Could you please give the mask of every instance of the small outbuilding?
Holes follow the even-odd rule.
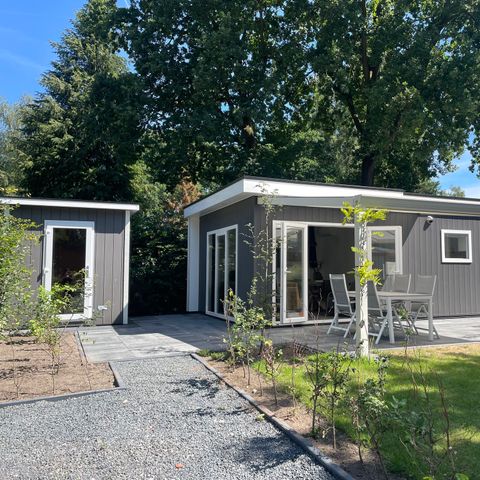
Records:
[[[349,278],[354,266],[354,224],[344,224],[340,209],[344,202],[388,210],[387,220],[370,228],[368,247],[370,257],[385,276],[392,274],[411,274],[413,292],[416,278],[429,275],[437,277],[433,303],[433,314],[438,317],[480,315],[480,199],[431,196],[411,193],[400,190],[280,180],[256,177],[244,177],[190,205],[184,210],[188,221],[188,269],[187,310],[204,312],[209,315],[224,317],[223,301],[228,290],[232,289],[241,297],[245,298],[255,272],[255,261],[250,248],[244,241],[251,225],[257,233],[268,227],[273,237],[283,239],[272,260],[275,293],[278,306],[277,325],[326,319],[328,315],[329,274],[344,273]],[[272,200],[279,206],[268,226],[262,201],[264,190],[274,195]],[[381,230],[382,236],[371,235]],[[348,283],[355,284],[351,275]]]
[[[97,325],[124,324],[128,323],[130,243],[130,216],[139,210],[139,205],[118,203],[34,198],[0,197],[0,204],[12,206],[11,214],[17,217],[32,220],[36,225],[36,231],[40,233],[40,242],[32,246],[30,260],[34,270],[31,286],[36,289],[43,284],[48,291],[56,283],[68,283],[74,274],[80,272],[85,276],[85,290],[77,311],[64,313],[65,320],[81,321],[91,318]]]

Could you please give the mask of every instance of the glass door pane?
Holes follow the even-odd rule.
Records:
[[[399,272],[396,259],[396,237],[395,230],[382,230],[376,235],[374,228],[371,234],[371,259],[374,264],[374,268],[378,268],[382,270],[382,274],[383,280],[387,275],[391,275]]]
[[[306,320],[305,291],[305,227],[301,226],[294,226],[286,225],[285,246],[286,251],[285,256],[285,281],[286,285],[285,308],[285,315],[286,319],[297,319]]]
[[[232,290],[235,294],[236,290],[236,230],[232,229],[227,232],[227,281],[227,291]]]
[[[207,303],[206,310],[210,312],[214,312],[215,306],[215,270],[216,272],[215,261],[216,256],[215,254],[216,248],[215,235],[210,234],[208,237],[207,265]]]
[[[64,228],[53,228],[53,235],[52,266],[52,284],[58,284],[64,286],[69,286],[80,285],[84,283],[86,263],[86,237],[87,233],[86,229]],[[79,287],[71,296],[71,307],[69,312],[61,312],[64,313],[83,313],[84,309],[84,289]]]
[[[273,316],[276,321],[281,321],[280,315],[281,315],[282,280],[282,225],[278,223],[274,225],[274,260],[273,267],[274,271],[273,286]]]
[[[215,312],[220,314],[224,314],[225,285],[225,234],[217,235],[216,258],[217,266],[216,273],[217,281],[216,308]]]

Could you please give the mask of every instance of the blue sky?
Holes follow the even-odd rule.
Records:
[[[39,82],[41,75],[49,66],[50,62],[53,58],[53,51],[49,42],[59,40],[64,29],[68,28],[71,20],[75,15],[76,11],[82,7],[84,0],[17,0],[8,2],[4,0],[0,4],[0,96],[12,103],[17,101],[24,95],[34,95],[40,88]],[[480,197],[480,180],[467,169],[471,159],[468,154],[464,154],[456,163],[458,167],[457,171],[444,176],[440,179],[442,187],[447,189],[453,186],[459,186],[465,190],[467,196]],[[119,0],[119,3],[125,5],[128,0]]]

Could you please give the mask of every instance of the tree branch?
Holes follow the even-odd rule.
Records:
[[[334,85],[333,84],[333,89],[339,96],[344,102],[347,107],[356,129],[359,134],[363,136],[364,130],[362,123],[358,115],[354,104],[352,95],[349,93],[342,92],[340,88]]]

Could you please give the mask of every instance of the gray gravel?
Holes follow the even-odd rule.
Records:
[[[233,391],[221,385],[213,375],[192,358],[185,356],[119,363],[118,369],[128,387],[126,390],[54,402],[43,402],[0,409],[0,478],[5,479],[156,479],[306,479],[331,480],[330,476],[286,437],[266,421],[258,421],[256,412]],[[183,468],[177,469],[175,464],[182,464]]]

